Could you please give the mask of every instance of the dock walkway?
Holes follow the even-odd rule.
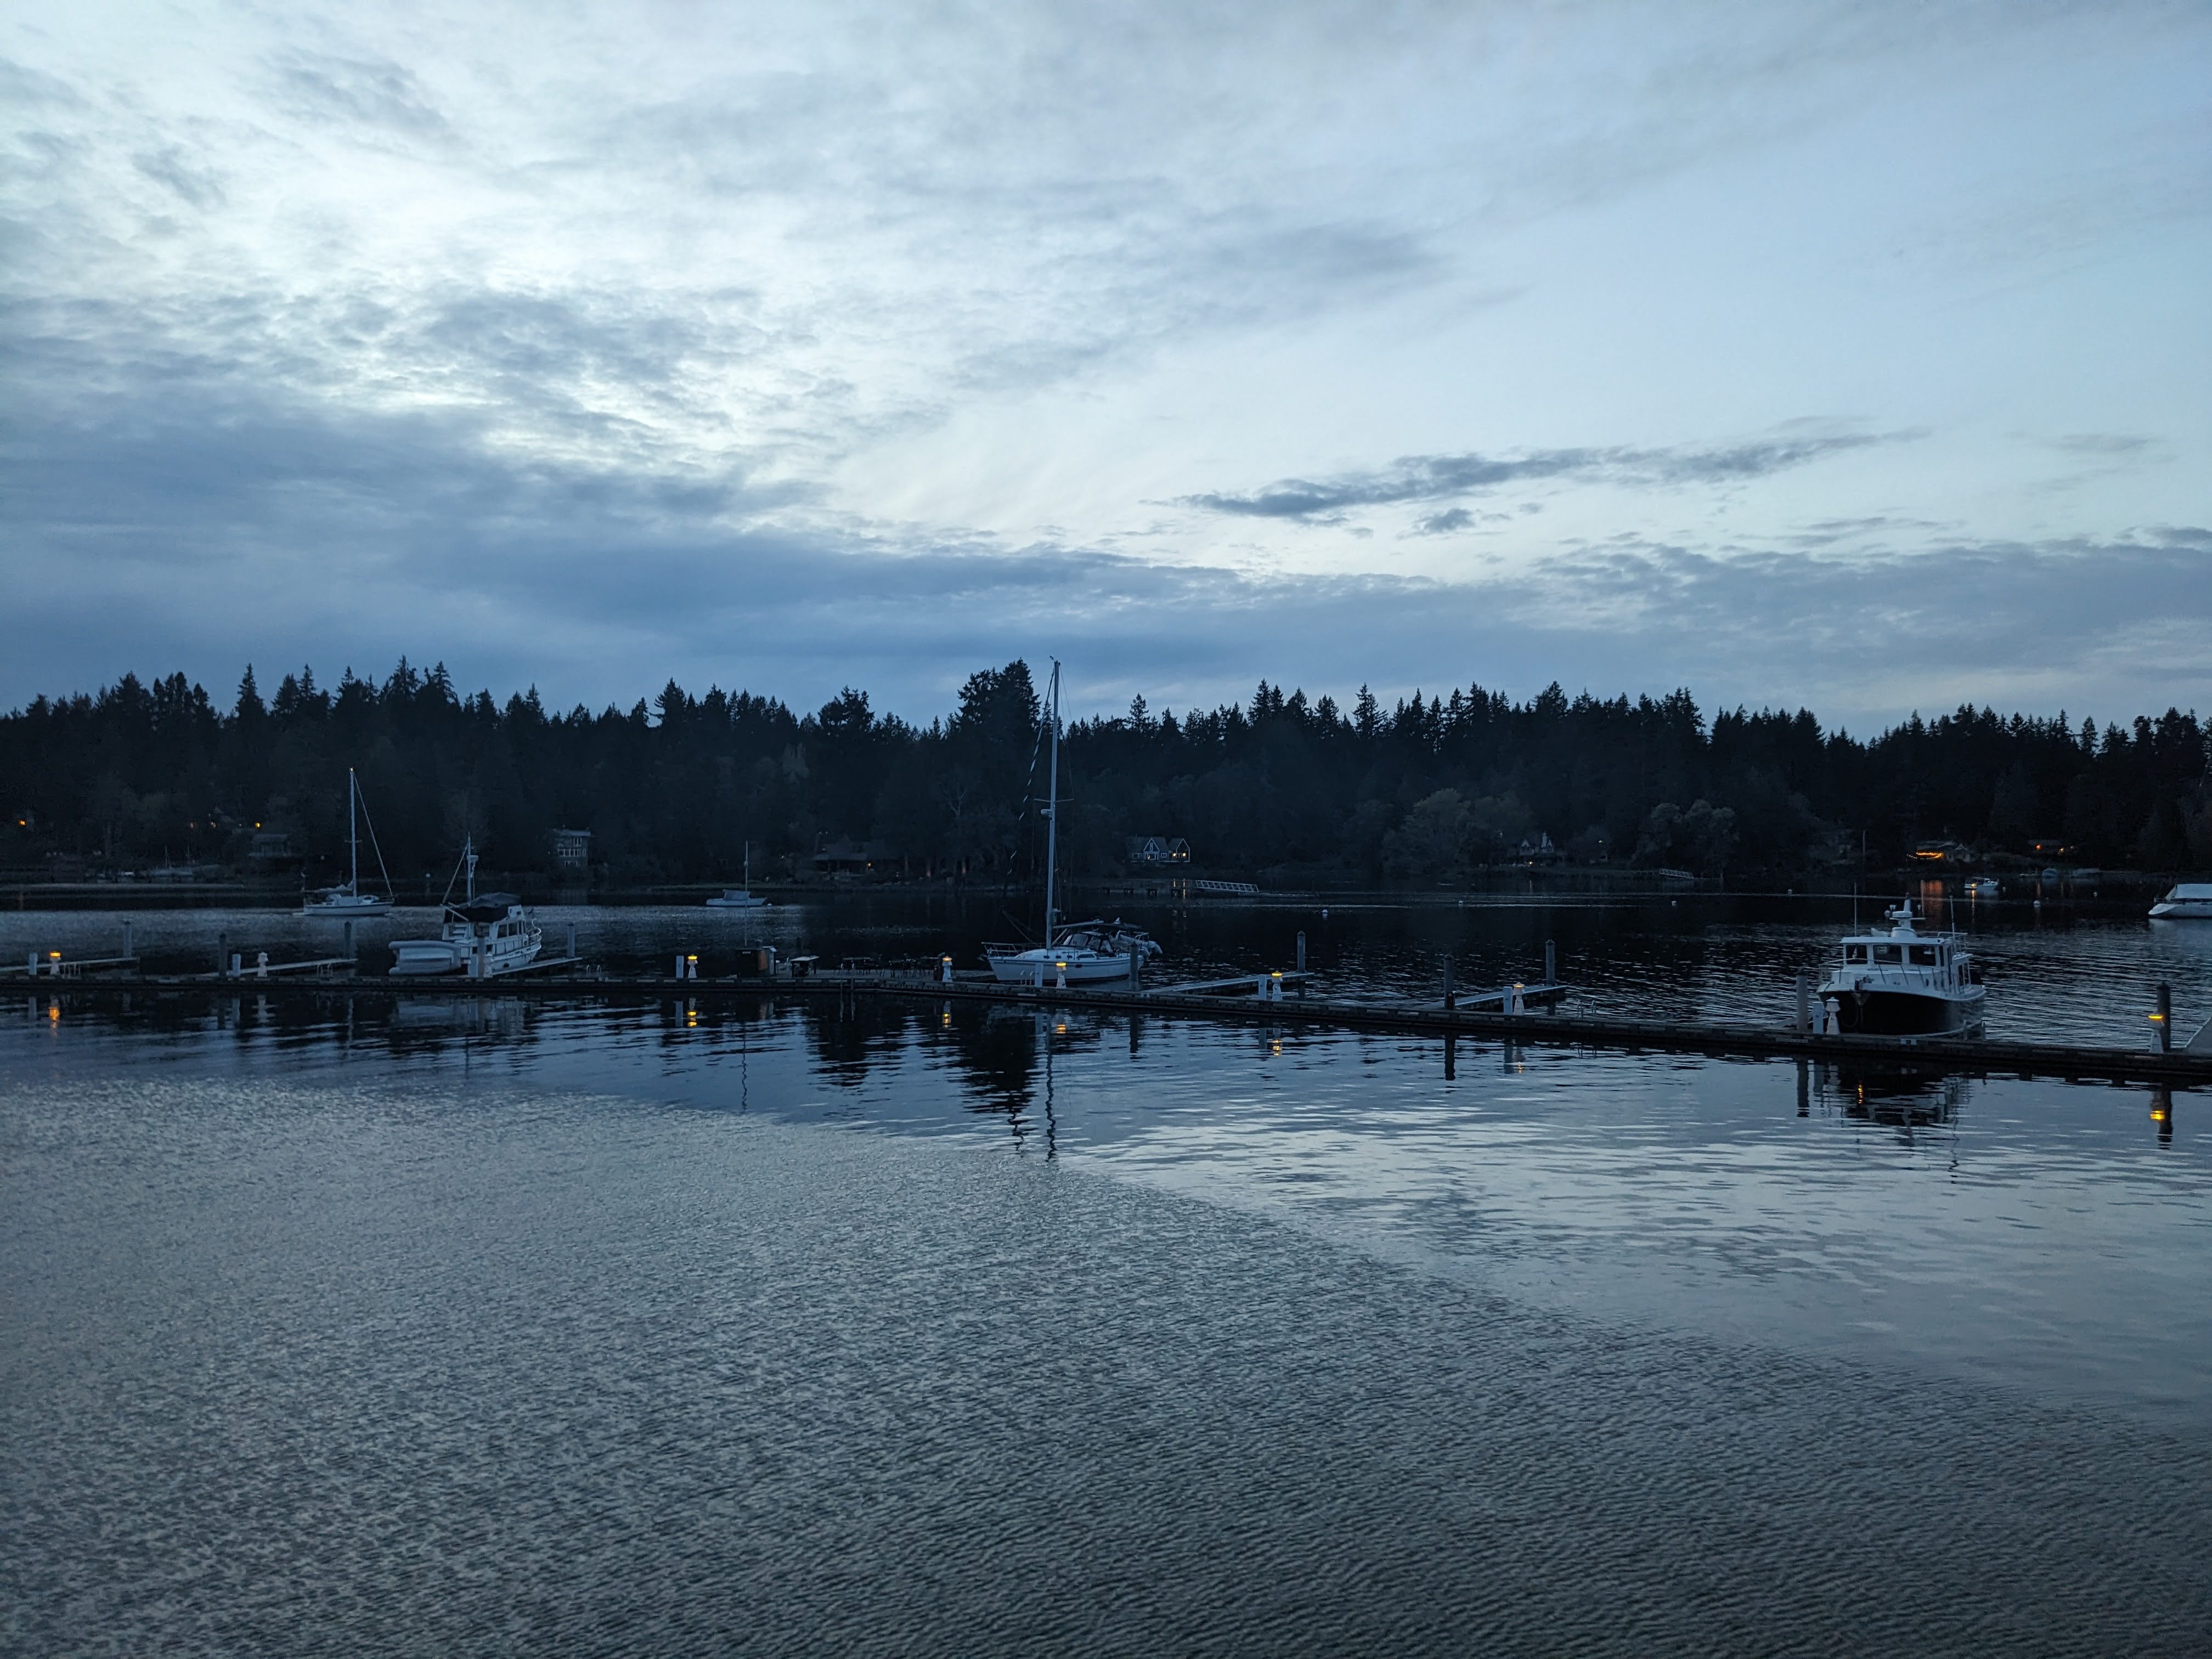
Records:
[[[349,981],[168,978],[84,980],[41,988],[85,1001],[252,994],[274,998],[384,1000],[452,995],[464,983],[478,994],[539,1000],[572,999],[605,1003],[872,999],[940,1005],[967,1003],[1186,1018],[1219,1023],[1341,1030],[1416,1037],[1468,1038],[1515,1044],[1745,1058],[1801,1057],[1978,1073],[2212,1087],[2212,1054],[1955,1036],[1904,1038],[1815,1035],[1787,1028],[1492,1011],[1497,993],[1462,994],[1451,1009],[1437,1002],[1297,995],[1223,995],[1221,988],[1263,982],[1273,975],[1246,975],[1162,988],[1034,988],[890,969],[816,972],[805,977],[624,978],[544,973],[465,982],[452,976]],[[1565,988],[1547,982],[1522,988],[1560,995]]]

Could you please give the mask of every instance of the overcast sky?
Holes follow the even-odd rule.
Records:
[[[1803,703],[1854,728],[1966,701],[2101,719],[2212,702],[2212,9],[2202,4],[1616,4],[699,5],[112,5],[76,0],[0,21],[5,244],[0,244],[0,705],[179,667],[227,698],[238,673],[444,659],[464,685],[625,705],[671,677],[818,702],[848,681],[925,720],[976,665],[1059,654],[1076,709],[1241,699],[1258,678],[1324,690],[1695,690],[1705,706]]]

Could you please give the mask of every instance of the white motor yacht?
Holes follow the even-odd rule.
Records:
[[[361,799],[356,772],[349,768],[349,877],[345,884],[322,890],[314,899],[303,902],[301,915],[310,918],[348,919],[386,914],[392,908],[389,875],[385,870],[371,822],[369,826],[372,848],[380,872],[385,873],[385,895],[362,892],[359,881],[358,849],[360,823],[368,818],[366,805]]]
[[[1978,1030],[1984,1024],[1985,990],[1971,956],[1952,933],[1923,935],[1915,929],[1913,908],[1909,901],[1887,915],[1893,926],[1887,933],[1853,934],[1841,941],[1842,960],[1819,988],[1825,1025],[1839,1033],[1890,1036],[1933,1035]]]
[[[460,973],[472,978],[487,978],[522,968],[538,957],[544,935],[514,894],[475,894],[473,879],[477,860],[471,841],[465,842],[461,862],[467,879],[462,902],[445,904],[443,926],[437,938],[395,941],[392,946],[396,958],[390,975],[408,976]]]
[[[2212,921],[2212,884],[2179,884],[2171,888],[2148,911],[2149,918],[2155,920],[2184,920]]]

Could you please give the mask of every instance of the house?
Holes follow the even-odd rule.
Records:
[[[887,842],[826,838],[820,842],[811,860],[817,872],[856,876],[876,872],[878,866],[888,862],[891,856]]]
[[[1147,836],[1127,837],[1126,841],[1126,860],[1132,866],[1183,866],[1191,863],[1191,848],[1185,838]]]
[[[293,860],[298,856],[293,849],[289,832],[257,829],[252,836],[248,858],[255,862],[268,864]]]
[[[588,872],[592,833],[589,830],[555,829],[551,834],[553,858],[558,871],[580,873]]]

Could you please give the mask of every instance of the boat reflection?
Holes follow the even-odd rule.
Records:
[[[1848,1119],[1906,1128],[1954,1125],[1970,1097],[1976,1080],[1966,1076],[1905,1066],[1823,1064],[1800,1069],[1799,1115],[1808,1115],[1807,1070],[1812,1071],[1812,1096]]]

